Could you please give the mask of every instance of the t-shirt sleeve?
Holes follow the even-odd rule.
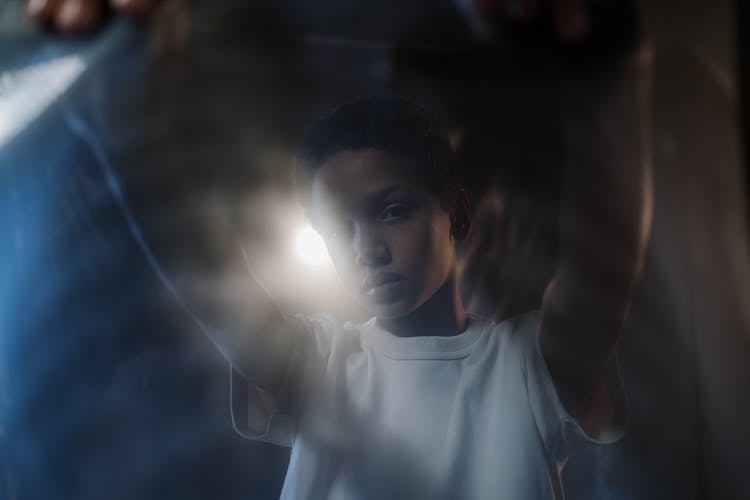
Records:
[[[525,377],[530,405],[535,421],[548,455],[561,463],[570,455],[588,446],[614,443],[622,437],[627,426],[628,414],[626,401],[616,358],[609,367],[594,396],[597,401],[591,401],[589,414],[582,416],[586,423],[578,421],[570,415],[560,400],[552,378],[542,354],[540,343],[540,312],[534,312],[521,317],[517,326],[524,357]]]
[[[275,395],[256,385],[244,376],[230,364],[230,402],[232,423],[236,431],[245,438],[284,446],[291,447],[295,439],[298,419],[311,384],[318,378],[330,349],[333,332],[333,320],[324,316],[310,317],[302,315],[285,315],[293,336],[293,341],[282,379]]]

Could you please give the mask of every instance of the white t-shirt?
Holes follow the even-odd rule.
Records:
[[[587,443],[605,443],[617,439],[624,424],[625,407],[615,362],[607,381],[615,417],[611,422],[599,422],[597,434],[589,437],[561,405],[539,348],[539,313],[534,312],[497,324],[471,315],[466,330],[457,336],[397,337],[378,327],[374,319],[362,324],[340,324],[328,317],[294,317],[306,325],[296,337],[282,389],[274,397],[249,383],[238,372],[231,370],[233,422],[238,433],[249,438],[293,447],[290,462],[281,495],[281,499],[559,499],[563,498],[559,473],[567,456]]]

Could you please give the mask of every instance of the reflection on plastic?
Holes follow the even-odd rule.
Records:
[[[82,74],[86,67],[80,56],[73,54],[0,74],[0,148],[14,137],[34,120],[53,102],[68,89],[77,78]]]

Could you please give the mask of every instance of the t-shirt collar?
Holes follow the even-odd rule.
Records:
[[[451,336],[429,336],[399,337],[385,330],[377,324],[376,317],[357,325],[363,336],[363,342],[390,358],[397,359],[453,359],[466,357],[471,351],[473,345],[480,336],[491,324],[490,320],[471,314],[467,314],[467,328],[459,334]]]

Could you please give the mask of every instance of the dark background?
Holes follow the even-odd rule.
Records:
[[[5,73],[64,54],[84,56],[88,67],[73,85],[0,147],[0,493],[7,499],[92,498],[277,498],[289,450],[238,438],[229,421],[228,367],[169,293],[137,240],[138,230],[165,268],[183,252],[205,251],[207,261],[217,256],[203,246],[225,225],[247,242],[259,260],[284,252],[279,207],[295,207],[288,174],[294,143],[312,119],[341,102],[377,93],[404,95],[435,111],[454,138],[476,217],[472,239],[462,247],[463,284],[469,308],[500,319],[537,307],[555,261],[555,234],[562,165],[567,146],[561,132],[564,82],[608,73],[644,42],[654,48],[653,77],[649,120],[656,189],[652,238],[644,277],[621,348],[620,360],[631,412],[629,434],[615,446],[590,450],[571,459],[563,473],[568,499],[717,499],[750,497],[750,278],[745,157],[748,84],[747,8],[728,1],[653,1],[644,3],[593,1],[593,31],[583,43],[561,43],[544,19],[525,25],[494,19],[495,37],[479,40],[452,2],[365,2],[232,2],[174,7],[145,24],[119,20],[89,38],[64,39],[31,26],[21,17],[19,2],[0,2],[0,70]],[[362,313],[343,299],[328,303],[284,292],[308,287],[311,277],[291,272],[275,284],[283,306],[310,311],[321,308],[355,316]],[[0,84],[0,101],[13,98],[13,82]],[[83,122],[90,137],[73,126]],[[602,104],[592,94],[589,106]]]

